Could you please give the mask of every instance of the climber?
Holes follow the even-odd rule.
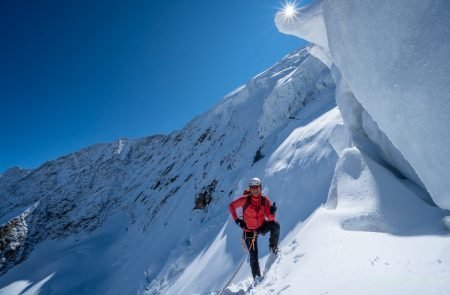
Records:
[[[252,178],[249,183],[249,189],[245,190],[243,195],[229,204],[228,208],[234,220],[243,230],[243,238],[250,255],[250,262],[253,278],[261,277],[260,269],[258,259],[258,249],[257,242],[258,234],[264,235],[270,231],[269,248],[272,255],[276,255],[278,252],[278,243],[280,231],[280,225],[275,219],[275,215],[277,208],[274,202],[272,206],[268,197],[262,194],[261,180],[257,178]],[[242,218],[238,218],[236,211],[238,207],[242,207]]]

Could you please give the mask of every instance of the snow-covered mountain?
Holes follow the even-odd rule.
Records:
[[[0,178],[1,220],[9,230],[2,245],[1,286],[9,286],[4,290],[20,290],[31,284],[36,287],[44,280],[48,280],[42,287],[43,294],[73,293],[124,294],[140,292],[164,293],[178,285],[173,280],[184,280],[184,272],[200,253],[213,243],[218,233],[223,232],[228,216],[226,205],[243,190],[249,177],[257,175],[263,178],[266,190],[286,213],[279,217],[286,229],[304,219],[325,200],[337,156],[327,141],[334,126],[341,121],[334,100],[334,84],[328,69],[308,53],[304,48],[289,55],[272,67],[225,97],[214,108],[190,122],[185,128],[166,136],[161,135],[135,140],[122,139],[113,143],[96,145],[47,163],[34,170],[26,171],[16,168],[6,171]],[[225,263],[210,263],[205,271],[215,277],[202,285],[202,290],[219,287],[241,255],[239,234],[234,226],[227,230],[233,238],[228,241],[233,252],[224,255]],[[309,167],[304,175],[296,175],[300,166]],[[17,216],[22,216],[18,225],[10,220]],[[26,216],[20,215],[28,209]],[[188,286],[182,282],[185,291]]]
[[[281,225],[280,253],[268,272],[264,267],[268,256],[267,237],[260,237],[259,246],[264,278],[258,286],[253,285],[248,263],[244,264],[223,294],[446,294],[449,287],[450,241],[441,221],[448,213],[447,181],[449,112],[448,107],[449,47],[448,36],[450,6],[444,1],[328,1],[319,1],[298,11],[295,17],[277,14],[275,21],[279,31],[307,39],[312,45],[288,55],[275,65],[232,92],[206,113],[194,119],[183,129],[169,134],[96,145],[47,163],[34,170],[10,169],[0,176],[0,294],[214,294],[223,288],[238,267],[245,254],[241,247],[240,230],[229,217],[227,205],[245,189],[248,179],[256,176],[262,179],[265,193],[278,204],[277,219]]]

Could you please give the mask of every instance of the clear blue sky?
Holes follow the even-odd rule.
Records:
[[[222,97],[274,63],[291,51],[306,44],[299,39],[284,35],[277,31],[273,21],[276,10],[284,4],[279,1],[257,0],[187,0],[97,1],[87,0],[73,1],[49,0],[32,1],[13,0],[0,2],[0,172],[17,165],[26,168],[35,168],[47,161],[99,142],[109,142],[122,137],[134,138],[169,132],[183,127],[189,120],[210,108]]]

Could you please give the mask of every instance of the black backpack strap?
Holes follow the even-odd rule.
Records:
[[[243,214],[249,205],[251,201],[251,199],[250,195],[247,195],[247,199],[243,207]]]

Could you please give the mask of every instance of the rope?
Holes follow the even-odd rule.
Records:
[[[219,291],[218,295],[222,294],[224,291],[232,281],[236,275],[239,271],[243,264],[243,263],[246,259],[249,253],[248,251],[247,251],[241,262],[233,275],[230,279],[225,286],[225,287],[221,288],[223,289]]]
[[[251,240],[251,242],[248,253],[250,250],[251,249],[255,250],[255,242],[257,237],[257,233],[256,232]]]
[[[217,295],[219,295],[223,293],[224,291],[232,281],[239,271],[243,264],[249,254],[250,251],[248,251],[252,248],[254,249],[255,242],[257,237],[257,232],[254,232],[254,236],[253,236],[251,244],[248,250],[245,243],[245,239],[244,237],[241,239],[243,248],[247,250],[246,253],[243,258],[232,277],[230,279],[224,287],[219,291]]]

